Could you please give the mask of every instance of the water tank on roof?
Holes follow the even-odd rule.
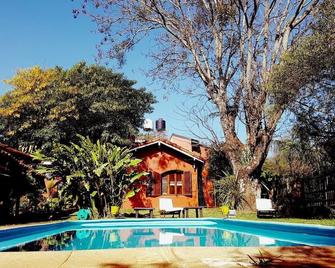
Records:
[[[191,139],[191,143],[192,151],[194,151],[200,153],[200,143],[199,141],[195,139]]]
[[[164,119],[160,118],[157,120],[156,121],[156,130],[159,131],[165,131],[166,129],[166,121]]]
[[[151,119],[146,119],[144,120],[143,129],[146,131],[152,131],[153,129],[153,123]]]

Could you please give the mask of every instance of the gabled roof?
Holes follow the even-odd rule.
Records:
[[[22,152],[23,151],[18,150],[7,145],[2,143],[0,143],[0,150],[2,150],[20,159],[31,161],[33,157],[30,154]]]
[[[32,156],[28,154],[21,151],[15,149],[5,144],[0,143],[0,173],[1,177],[11,177],[11,173],[15,170],[17,172],[26,170],[30,168],[30,166],[29,166],[32,162]],[[12,163],[9,166],[8,163]]]
[[[189,151],[176,144],[164,139],[157,139],[140,145],[135,147],[129,151],[134,151],[141,150],[148,147],[158,145],[156,146],[160,146],[162,145],[167,147],[188,157],[198,161],[199,162],[204,163],[205,161],[203,158],[196,155],[192,152]]]

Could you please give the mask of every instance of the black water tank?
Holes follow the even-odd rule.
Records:
[[[161,118],[160,117],[157,121],[156,119],[156,130],[159,131],[165,131],[166,129],[166,121]]]

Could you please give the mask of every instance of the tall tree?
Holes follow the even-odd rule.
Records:
[[[5,81],[5,82],[13,87],[13,90],[1,97],[0,102],[0,132],[4,140],[12,145],[16,145],[24,141],[31,141],[35,140],[35,136],[40,136],[35,130],[45,126],[45,121],[47,117],[47,110],[42,104],[50,95],[50,89],[55,84],[61,75],[60,69],[52,69],[44,70],[37,66],[28,69],[24,70],[19,70],[13,78]],[[49,135],[45,135],[47,141]]]
[[[335,63],[335,5],[334,1],[326,0],[322,4],[311,29],[313,34],[304,38],[285,54],[281,63],[275,68],[271,78],[273,85],[276,98],[281,99],[293,99],[289,107],[295,116],[293,133],[295,137],[299,139],[301,144],[307,147],[313,147],[318,150],[322,149],[335,161]]]
[[[76,133],[84,135],[96,140],[102,137],[106,140],[120,144],[126,142],[131,136],[136,134],[138,130],[142,125],[145,113],[152,112],[152,105],[155,101],[154,96],[144,88],[134,89],[135,82],[127,79],[121,74],[112,72],[109,68],[93,65],[88,66],[84,63],[79,63],[68,70],[64,70],[58,67],[45,70],[38,67],[20,71],[11,79],[6,82],[13,86],[13,90],[4,95],[0,101],[0,118],[2,122],[0,131],[7,142],[15,146],[20,145],[34,145],[40,148],[50,149],[55,142],[67,143],[76,138]]]
[[[319,0],[289,0],[285,1],[275,0],[254,1],[244,0],[193,0],[189,1],[171,0],[162,1],[154,0],[82,0],[80,9],[73,10],[74,16],[86,13],[97,25],[98,31],[104,35],[100,45],[101,56],[104,51],[107,56],[123,62],[125,53],[140,41],[152,34],[158,46],[152,53],[157,64],[154,70],[154,76],[166,79],[183,76],[196,77],[203,85],[206,95],[214,104],[217,109],[224,134],[224,151],[231,164],[234,173],[239,179],[247,181],[259,171],[266,157],[278,123],[287,106],[287,102],[278,102],[272,97],[269,76],[274,66],[279,63],[283,54],[305,33],[312,19],[311,13],[318,7]],[[243,121],[247,138],[245,144],[238,136],[236,124],[239,119]]]

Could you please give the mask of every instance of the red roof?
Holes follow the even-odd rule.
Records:
[[[30,161],[32,160],[32,156],[30,154],[22,152],[23,151],[18,150],[7,145],[2,143],[0,143],[0,150],[2,150],[11,154],[16,157],[24,160],[28,160]]]

